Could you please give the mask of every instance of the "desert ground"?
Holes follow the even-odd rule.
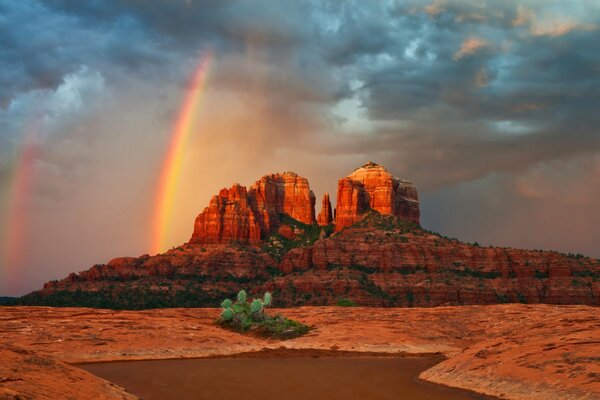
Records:
[[[77,368],[76,363],[118,360],[136,360],[227,356],[270,349],[308,351],[319,350],[406,355],[442,354],[446,359],[419,375],[424,380],[507,399],[600,399],[600,314],[595,306],[573,306],[506,304],[501,305],[418,308],[308,307],[271,310],[312,326],[308,335],[287,341],[269,340],[224,330],[214,324],[219,309],[162,309],[139,311],[121,311],[79,308],[25,307],[1,307],[0,313],[0,399],[67,398],[127,399],[135,397],[116,386]]]

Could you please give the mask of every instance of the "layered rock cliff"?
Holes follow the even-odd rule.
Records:
[[[125,308],[142,308],[172,306],[212,306],[243,287],[257,294],[267,290],[275,293],[278,306],[335,304],[342,297],[361,305],[382,306],[436,306],[446,304],[487,304],[508,302],[600,305],[600,261],[579,255],[567,255],[556,252],[480,246],[461,242],[424,229],[419,224],[418,195],[412,183],[395,178],[384,168],[369,162],[338,182],[338,202],[333,231],[330,197],[324,196],[317,224],[314,212],[315,198],[306,179],[293,173],[267,175],[248,188],[238,185],[221,191],[197,218],[190,242],[160,255],[116,259],[58,281],[47,282],[43,289],[22,299],[23,304],[76,305]]]

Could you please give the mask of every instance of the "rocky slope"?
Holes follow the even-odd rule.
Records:
[[[198,217],[190,242],[160,255],[134,258],[118,258],[61,280],[46,283],[43,289],[22,298],[20,304],[78,305],[119,308],[142,308],[176,306],[214,306],[243,287],[257,293],[269,290],[277,296],[279,306],[334,304],[342,299],[369,306],[436,306],[450,304],[488,304],[509,302],[600,305],[600,261],[579,255],[567,255],[556,252],[480,246],[461,242],[424,229],[418,225],[419,214],[417,193],[412,184],[395,178],[379,165],[369,163],[339,181],[337,211],[332,224],[330,200],[325,195],[318,225],[315,218],[313,194],[306,179],[291,172],[266,176],[247,189],[239,184],[221,191]]]
[[[419,354],[442,353],[448,358],[420,375],[427,380],[514,400],[580,399],[587,400],[600,398],[600,317],[596,307],[510,304],[506,305],[418,308],[380,308],[304,307],[275,311],[314,327],[308,335],[287,341],[272,341],[221,329],[213,322],[220,311],[216,309],[168,309],[131,312],[74,308],[22,307],[0,307],[0,378],[0,393],[16,393],[37,398],[61,398],[60,389],[69,395],[78,386],[88,391],[72,398],[125,398],[122,394],[102,381],[89,384],[90,374],[65,366],[64,362],[75,362],[220,356],[269,349],[288,349],[352,351],[368,353]],[[114,392],[114,397],[96,397],[96,388]],[[49,396],[32,395],[43,391]],[[21,349],[13,356],[15,348]]]

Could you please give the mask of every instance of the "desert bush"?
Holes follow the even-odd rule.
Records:
[[[221,304],[222,309],[223,309],[217,322],[220,326],[240,332],[245,332],[249,331],[260,335],[273,338],[286,339],[297,337],[302,335],[308,332],[309,327],[296,321],[291,320],[281,315],[270,316],[265,313],[264,309],[272,303],[272,296],[270,292],[265,293],[262,299],[256,298],[249,302],[246,291],[240,290],[235,303],[228,299],[223,300]]]
[[[340,297],[337,301],[337,306],[344,307],[355,307],[356,305],[356,303],[355,302],[351,300],[346,298]]]

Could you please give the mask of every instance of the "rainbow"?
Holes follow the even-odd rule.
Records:
[[[27,207],[33,179],[32,170],[38,152],[37,139],[37,123],[27,132],[23,141],[20,145],[16,155],[6,197],[5,220],[0,261],[0,266],[4,266],[0,271],[3,275],[1,277],[5,290],[18,281],[16,274],[23,262],[28,211]]]
[[[201,59],[194,73],[189,85],[179,114],[174,125],[160,175],[154,211],[151,251],[154,255],[167,249],[167,240],[174,207],[174,202],[181,173],[186,144],[194,126],[198,109],[200,105],[206,82],[209,68],[213,55],[209,51]]]

